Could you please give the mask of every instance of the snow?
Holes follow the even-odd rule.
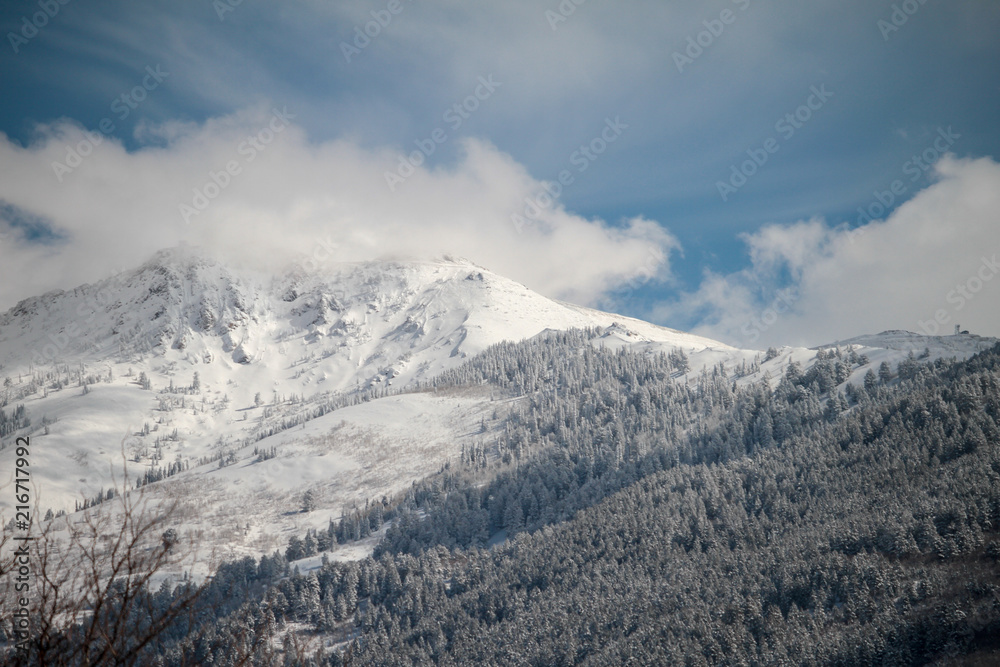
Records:
[[[122,442],[134,476],[152,465],[165,466],[179,458],[193,467],[201,457],[216,457],[289,416],[303,413],[336,395],[374,389],[402,390],[456,366],[495,342],[528,338],[546,330],[591,326],[611,327],[624,344],[655,344],[692,350],[731,349],[719,343],[626,318],[553,301],[465,261],[367,263],[337,265],[324,274],[291,271],[276,277],[238,271],[188,248],[162,252],[139,268],[99,283],[25,300],[0,317],[0,363],[4,375],[11,378],[10,405],[24,404],[37,427],[43,418],[53,422],[47,436],[35,429],[32,438],[40,453],[35,475],[43,490],[43,507],[72,510],[74,501],[112,485],[112,469],[122,469]],[[33,371],[60,377],[69,386],[26,393]],[[351,464],[334,452],[315,462],[318,470],[347,470]],[[249,485],[264,472],[282,472],[279,464],[241,467]],[[178,389],[190,386],[197,371],[201,386],[198,393],[161,394],[171,383]],[[78,374],[102,377],[83,396]],[[144,392],[136,382],[140,373],[147,373],[154,390]],[[312,436],[327,423],[323,421],[289,437]],[[155,439],[161,438],[160,457],[155,463],[150,457]],[[223,480],[240,476],[234,471],[217,476]],[[177,429],[178,439],[162,440]],[[151,434],[138,433],[149,422]],[[264,405],[253,405],[258,392]]]
[[[849,346],[854,346],[858,349],[881,350],[885,354],[894,356],[892,352],[907,354],[912,351],[918,358],[926,348],[929,353],[929,358],[933,360],[940,358],[966,358],[991,347],[996,344],[997,340],[970,334],[964,334],[944,336],[929,336],[912,332],[895,330],[872,335],[859,336],[824,347],[832,347],[838,345],[845,349]]]
[[[270,553],[309,528],[323,528],[344,509],[395,494],[457,458],[463,446],[489,439],[509,405],[482,391],[427,392],[417,386],[498,342],[523,340],[553,330],[595,326],[604,330],[593,345],[652,354],[684,349],[691,369],[677,381],[695,382],[702,371],[762,361],[763,354],[633,319],[552,300],[467,261],[341,263],[311,274],[296,268],[273,276],[227,266],[191,248],[162,252],[142,266],[99,283],[27,299],[0,316],[0,376],[8,378],[6,411],[24,403],[31,419],[31,472],[41,509],[73,511],[74,502],[178,460],[189,469],[145,488],[152,503],[180,502],[175,524],[183,535],[197,543],[202,573],[220,558]],[[887,332],[833,344],[869,355],[870,365],[856,371],[854,381],[885,359],[893,363],[929,348],[931,357],[964,358],[996,342],[974,336],[928,337],[906,332]],[[785,348],[740,383],[778,380],[791,360],[808,367],[817,350]],[[260,440],[261,436],[339,396],[360,395],[374,389],[380,398],[338,409]],[[13,476],[14,450],[0,449],[1,486]],[[318,510],[300,513],[301,496],[308,488],[318,496]],[[0,495],[2,520],[10,519],[12,493]],[[362,557],[375,543],[346,550],[340,557]],[[274,459],[257,462],[253,449],[278,452]],[[152,391],[138,386],[141,372],[150,377]],[[80,377],[98,379],[84,392]],[[235,464],[219,467],[221,456],[234,457]]]

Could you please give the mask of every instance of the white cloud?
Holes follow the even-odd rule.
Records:
[[[391,256],[427,257],[448,254],[463,256],[551,296],[581,303],[595,303],[603,294],[637,276],[669,277],[669,254],[678,244],[661,226],[641,218],[616,226],[575,216],[556,206],[543,211],[537,222],[517,231],[510,214],[524,209],[524,199],[543,187],[509,156],[484,141],[465,140],[462,162],[450,168],[418,169],[391,193],[384,174],[398,166],[399,156],[390,150],[366,150],[347,140],[313,144],[293,121],[286,126],[267,108],[255,108],[198,125],[174,123],[159,128],[144,126],[140,131],[164,144],[129,152],[115,139],[103,138],[71,173],[55,174],[52,163],[67,163],[68,146],[86,149],[91,141],[82,128],[68,121],[39,128],[39,139],[25,149],[0,135],[0,199],[51,222],[66,240],[45,245],[29,242],[14,228],[0,243],[0,259],[8,276],[21,276],[0,285],[0,307],[9,307],[18,299],[55,287],[65,288],[104,277],[114,269],[137,264],[156,250],[183,242],[209,247],[263,263],[311,257],[318,250],[336,244],[335,262]],[[213,197],[205,210],[195,213],[195,190]],[[188,206],[186,223],[180,205]],[[226,176],[227,163],[236,174]]]
[[[1000,257],[1000,165],[990,159],[959,160],[947,155],[936,166],[938,181],[917,194],[884,221],[876,221],[854,230],[813,220],[786,226],[771,225],[745,237],[751,261],[749,268],[724,276],[709,273],[696,291],[655,309],[653,318],[664,322],[679,317],[701,321],[698,331],[745,347],[785,344],[818,345],[861,334],[893,329],[950,334],[957,323],[975,333],[1000,337],[1000,267],[995,263]]]
[[[311,257],[336,247],[332,262],[388,257],[464,256],[551,296],[589,305],[606,304],[607,294],[649,278],[670,281],[669,257],[680,248],[675,238],[655,222],[639,218],[614,226],[583,218],[558,207],[544,209],[537,221],[518,230],[510,220],[543,185],[515,160],[482,140],[464,140],[462,161],[452,167],[420,168],[390,192],[384,173],[395,170],[401,156],[389,149],[366,149],[350,141],[314,142],[293,122],[255,149],[247,137],[265,138],[274,113],[263,106],[199,124],[181,123],[141,128],[144,137],[157,145],[130,152],[108,137],[59,181],[52,164],[66,161],[68,146],[86,146],[87,134],[71,121],[40,127],[36,143],[24,148],[0,136],[0,200],[49,221],[64,239],[45,244],[25,240],[23,230],[0,221],[0,258],[10,279],[0,285],[0,308],[30,295],[100,279],[116,269],[135,265],[157,250],[186,241],[267,265]],[[650,318],[667,324],[696,321],[695,331],[749,348],[777,344],[817,344],[887,329],[934,330],[949,334],[956,323],[977,333],[1000,335],[1000,282],[993,258],[1000,254],[1000,165],[990,159],[960,160],[948,156],[937,164],[937,180],[884,220],[853,230],[815,218],[790,225],[769,225],[744,236],[750,266],[733,274],[706,273],[698,289],[654,309]],[[239,171],[202,212],[181,216],[181,204],[194,208],[194,190],[212,193],[212,174],[221,175],[232,162]]]

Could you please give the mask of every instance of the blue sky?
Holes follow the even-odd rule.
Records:
[[[454,250],[553,296],[582,301],[749,346],[775,342],[819,344],[879,327],[918,329],[979,266],[978,250],[1000,250],[996,221],[985,204],[963,217],[957,198],[935,224],[923,213],[949,193],[958,198],[981,174],[987,191],[1000,150],[1000,5],[974,0],[787,2],[720,0],[711,3],[574,1],[475,3],[441,0],[175,2],[5,2],[2,7],[0,131],[7,135],[0,156],[8,189],[0,188],[5,248],[20,258],[61,258],[51,270],[3,293],[3,308],[37,290],[100,278],[114,267],[136,263],[158,243],[226,241],[225,225],[239,210],[236,200],[258,212],[261,186],[297,193],[254,224],[277,235],[285,212],[304,230],[298,251],[308,254],[318,233],[333,228],[347,260],[373,253],[393,235],[436,236],[441,243],[417,242],[425,252]],[[198,232],[177,221],[177,195],[158,206],[113,208],[85,197],[83,182],[136,192],[226,164],[228,134],[265,127],[276,108],[294,116],[272,150],[259,151],[271,177],[229,188],[199,219]],[[817,293],[819,258],[845,270],[879,234],[845,235],[871,223],[904,268],[934,264],[935,282],[908,281],[898,273],[873,278],[897,291],[875,290],[886,300],[912,282],[905,309],[889,309],[877,298],[828,322],[815,315],[868,289],[830,268],[826,274],[845,294]],[[466,229],[518,213],[513,192],[534,192],[566,171],[573,179],[529,232],[498,240],[494,230],[475,236]],[[418,142],[435,147],[397,190],[421,190],[425,195],[352,185],[369,200],[352,199],[332,182],[327,198],[316,170],[341,175],[370,168],[378,181]],[[985,306],[1000,297],[999,279],[963,305],[947,304],[948,324],[964,315],[982,332],[1000,336],[1000,325]],[[105,138],[86,167],[61,179],[47,168],[89,131]],[[779,291],[791,288],[801,295],[773,326],[760,324]],[[918,241],[933,224],[951,226],[951,262],[941,269],[941,242]],[[869,208],[901,181],[885,213],[859,220],[858,207]],[[914,166],[913,157],[925,154],[955,162],[946,173]],[[473,221],[453,228],[407,212],[422,207],[441,220],[460,213]],[[295,158],[316,162],[308,176],[282,180]],[[98,252],[108,235],[122,242],[120,256]],[[915,201],[927,206],[897,221],[899,204]],[[109,221],[117,210],[132,232],[120,234]],[[900,235],[919,238],[910,245],[891,241]],[[410,198],[386,209],[381,199]],[[741,167],[752,176],[729,180]]]

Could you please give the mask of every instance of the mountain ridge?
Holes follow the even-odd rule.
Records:
[[[683,352],[684,368],[675,372],[674,381],[696,383],[702,375],[724,369],[735,384],[777,383],[794,361],[805,371],[820,359],[816,349],[783,347],[772,356],[618,315],[555,301],[466,260],[357,262],[308,271],[301,266],[276,274],[234,266],[190,248],[162,251],[138,267],[94,283],[26,299],[0,316],[0,375],[5,376],[1,399],[9,411],[22,404],[31,422],[11,435],[29,435],[43,446],[34,450],[33,474],[43,492],[42,506],[63,511],[121,481],[127,460],[131,478],[180,471],[163,486],[163,494],[203,494],[203,529],[212,534],[228,499],[237,498],[258,513],[244,541],[234,546],[220,533],[218,544],[259,554],[272,550],[288,532],[318,527],[344,506],[400,491],[494,435],[518,399],[499,400],[489,388],[437,395],[429,382],[498,342],[527,340],[553,330],[588,329],[591,346],[647,354]],[[853,366],[845,382],[861,384],[866,373],[929,349],[928,358],[966,357],[990,345],[989,340],[971,336],[947,337],[899,336],[889,332],[840,344],[865,360]],[[319,511],[287,521],[284,508],[306,483],[321,489]],[[260,461],[253,447],[281,450],[276,458]],[[10,447],[0,450],[2,463],[14,453]]]

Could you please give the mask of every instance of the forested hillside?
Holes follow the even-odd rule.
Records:
[[[922,664],[939,656],[1000,650],[1000,599],[997,528],[1000,517],[1000,349],[963,363],[933,368],[901,363],[904,380],[889,378],[853,390],[854,408],[822,406],[821,377],[806,379],[792,367],[774,395],[755,387],[730,393],[718,377],[703,384],[699,392],[707,402],[729,407],[691,433],[678,454],[644,460],[647,470],[663,467],[565,523],[520,537],[492,554],[473,549],[438,577],[421,571],[396,600],[386,599],[364,618],[365,635],[351,656],[353,664],[405,664],[407,655],[433,661],[545,664],[805,664]],[[640,374],[633,383],[618,382],[621,392],[638,400],[645,395]],[[643,477],[642,464],[627,475]],[[628,424],[629,409],[617,410]]]
[[[185,615],[142,651],[151,664],[281,664],[382,665],[443,664],[619,665],[624,664],[731,665],[996,664],[1000,648],[1000,346],[964,362],[908,360],[870,373],[858,387],[843,383],[865,360],[847,350],[824,350],[806,374],[791,363],[780,382],[743,385],[720,366],[688,384],[675,380],[687,364],[682,354],[644,354],[595,348],[589,331],[571,331],[521,343],[496,345],[433,383],[436,389],[490,386],[499,400],[523,397],[507,418],[501,435],[466,453],[461,462],[365,516],[394,519],[374,558],[355,563],[327,563],[306,573],[290,567],[285,553],[222,567],[197,602],[212,613]],[[138,627],[190,586],[149,595],[148,604],[130,610]]]

